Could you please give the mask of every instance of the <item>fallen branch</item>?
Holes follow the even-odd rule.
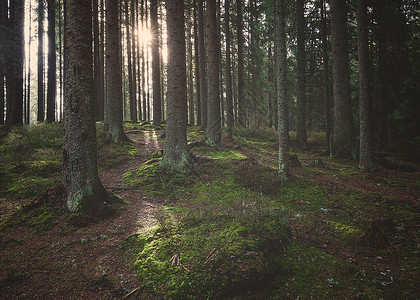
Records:
[[[215,257],[216,254],[217,256],[217,253],[215,253],[216,249],[215,247],[208,255],[206,258],[206,261],[203,263],[205,264],[211,259]]]
[[[170,260],[170,261],[173,267],[174,266],[178,266],[179,264],[179,258],[180,254],[179,253],[174,255],[173,255],[171,259]]]
[[[184,265],[179,262],[180,253],[173,255],[169,261],[171,262],[172,266],[180,266],[188,272],[190,272],[190,270],[184,266]]]
[[[125,299],[129,297],[133,294],[137,292],[140,288],[140,286],[136,288],[122,298],[123,299]]]
[[[215,247],[207,256],[206,259],[210,259],[209,258],[213,253],[216,249]]]
[[[189,272],[191,271],[182,264],[178,264],[188,272]]]

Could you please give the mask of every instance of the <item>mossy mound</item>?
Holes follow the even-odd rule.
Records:
[[[146,286],[145,292],[159,298],[165,297],[178,299],[199,298],[217,298],[240,294],[252,285],[256,286],[276,274],[283,272],[281,261],[281,253],[289,242],[290,233],[287,213],[279,210],[266,211],[263,215],[238,218],[231,215],[218,213],[212,214],[201,214],[190,208],[178,208],[168,207],[159,212],[159,225],[149,233],[136,236],[128,240],[124,246],[137,256],[134,265],[139,277]]]

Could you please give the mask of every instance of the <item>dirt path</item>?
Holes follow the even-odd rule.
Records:
[[[0,260],[0,299],[18,299],[22,298],[45,299],[114,299],[122,296],[140,285],[131,269],[131,263],[120,246],[123,241],[143,228],[153,223],[152,211],[158,204],[158,200],[145,195],[137,188],[124,185],[122,175],[127,172],[133,171],[141,165],[147,158],[144,154],[153,153],[162,146],[157,142],[153,132],[145,132],[144,136],[130,135],[139,151],[138,155],[124,162],[115,169],[107,170],[100,173],[101,181],[107,189],[112,191],[130,203],[130,207],[118,210],[116,216],[86,227],[75,230],[69,226],[66,216],[62,216],[54,227],[40,234],[35,232],[26,226],[18,226],[7,227],[0,236],[1,242],[2,256]]]

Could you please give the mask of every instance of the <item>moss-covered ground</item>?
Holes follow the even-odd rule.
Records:
[[[122,225],[127,213],[136,205],[134,201],[153,201],[153,208],[143,212],[136,232],[125,232],[130,237],[118,240],[121,225],[107,229],[113,218],[101,221],[102,225],[76,224],[61,206],[55,205],[53,200],[60,195],[61,169],[62,124],[44,124],[0,130],[0,199],[2,255],[1,290],[0,297],[20,297],[12,292],[29,283],[36,287],[35,279],[48,285],[47,274],[60,274],[64,279],[47,287],[44,296],[60,292],[75,298],[119,298],[133,291],[129,297],[143,299],[215,299],[219,298],[288,299],[420,299],[419,258],[419,222],[420,186],[419,165],[406,157],[393,154],[377,156],[375,162],[376,170],[371,173],[359,170],[357,163],[327,156],[323,134],[310,133],[308,149],[300,150],[292,143],[291,152],[300,162],[292,162],[291,179],[284,184],[275,177],[278,145],[275,131],[268,129],[243,129],[235,131],[234,142],[224,141],[225,150],[221,151],[198,142],[205,137],[196,127],[189,127],[188,136],[196,165],[187,174],[167,174],[158,169],[162,151],[148,151],[164,140],[162,128],[155,129],[151,124],[126,123],[125,128],[134,142],[121,145],[103,144],[98,123],[98,146],[100,171],[104,174],[122,174],[118,186],[109,187],[123,197],[134,196],[129,206],[120,208],[114,218]],[[136,277],[129,288],[118,272],[121,264],[109,267],[116,254],[129,264]],[[76,272],[85,263],[93,278],[65,278]],[[110,247],[113,258],[103,259],[103,242]],[[30,252],[24,267],[19,267],[24,251]],[[30,235],[32,241],[46,241],[36,246],[25,244]],[[10,236],[11,232],[21,232],[23,238]],[[47,267],[34,270],[29,268],[43,264]],[[56,259],[56,266],[46,261]]]

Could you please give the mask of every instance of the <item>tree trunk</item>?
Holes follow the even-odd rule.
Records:
[[[94,68],[94,93],[95,113],[95,117],[96,121],[100,121],[100,104],[101,98],[100,100],[101,89],[100,82],[101,78],[100,73],[100,61],[99,38],[99,17],[98,0],[93,0],[93,46]]]
[[[98,178],[96,135],[93,96],[93,74],[92,51],[92,4],[91,0],[67,0],[65,3],[66,7],[65,20],[66,25],[65,52],[65,75],[64,98],[64,108],[65,130],[63,150],[63,182],[67,192],[67,206],[70,211],[80,211],[89,212],[98,204],[107,200],[107,193]]]
[[[165,65],[164,64],[162,51],[160,51],[160,63],[161,69],[160,67],[161,75],[161,118],[164,123],[165,121],[165,86],[164,82],[166,82],[164,69],[165,69]],[[163,31],[164,16],[162,7],[164,7],[164,3],[160,2],[163,3],[159,6],[160,12],[160,33],[164,32]],[[160,49],[164,48],[163,47],[163,39],[161,39],[160,42]]]
[[[4,42],[1,42],[0,45],[0,125],[4,125],[5,115],[4,105],[5,103],[5,92],[4,94],[5,83],[6,83],[4,79],[6,74],[5,73],[6,51]],[[6,35],[7,17],[8,13],[7,8],[7,1],[3,0],[0,3],[0,41],[6,41]]]
[[[238,116],[237,125],[240,127],[246,127],[245,110],[245,100],[246,96],[245,91],[244,66],[245,63],[244,58],[244,48],[243,25],[243,14],[242,10],[243,2],[242,0],[237,0],[237,31],[238,53]]]
[[[48,0],[48,75],[47,98],[47,122],[56,122],[56,86],[57,88],[56,79],[56,52],[55,29],[55,0]]]
[[[202,124],[201,105],[200,94],[201,96],[200,83],[200,69],[199,50],[198,29],[197,16],[198,12],[197,11],[198,7],[197,6],[197,0],[194,0],[194,44],[195,66],[195,77],[196,93],[196,97],[197,119],[197,125],[201,126]]]
[[[188,80],[188,91],[187,95],[188,103],[188,115],[189,123],[190,125],[194,125],[195,116],[194,115],[194,98],[193,75],[193,66],[192,43],[192,37],[191,30],[192,32],[191,10],[191,6],[188,10],[187,21],[187,31],[186,35],[188,43],[187,42],[188,54],[187,52],[188,60],[188,70],[187,74]]]
[[[153,37],[151,42],[152,46],[152,65],[153,87],[153,126],[161,126],[161,89],[160,80],[161,82],[160,73],[159,37],[158,12],[157,14],[158,5],[157,0],[151,0],[150,7],[151,29],[152,37]]]
[[[206,62],[206,56],[204,36],[204,14],[203,10],[204,2],[203,0],[198,0],[198,24],[199,52],[200,86],[200,91],[201,113],[201,123],[200,130],[205,130],[207,126],[207,105],[208,93],[207,85]]]
[[[205,38],[206,47],[208,86],[207,118],[206,137],[206,143],[214,146],[221,147],[221,123],[220,106],[219,83],[219,55],[217,34],[216,9],[216,4],[214,0],[206,0],[206,40]]]
[[[99,56],[99,64],[100,68],[99,72],[99,86],[100,90],[99,99],[99,120],[104,120],[104,106],[106,89],[105,84],[105,76],[104,72],[105,68],[105,59],[104,55],[105,51],[105,13],[104,0],[100,0],[100,8],[101,20],[99,24],[100,30]]]
[[[276,40],[277,44],[276,63],[277,88],[279,133],[279,145],[278,168],[278,174],[281,180],[284,181],[288,180],[289,176],[289,144],[288,121],[288,113],[286,81],[287,56],[285,23],[285,0],[275,0],[275,14],[277,26],[277,33]]]
[[[137,103],[138,107],[138,120],[142,120],[143,113],[142,106],[142,100],[141,94],[142,96],[141,81],[141,54],[142,56],[140,45],[141,41],[138,37],[136,40],[136,47],[137,55],[136,59],[137,69],[137,81],[138,99]],[[139,24],[139,4],[138,0],[136,0],[136,5],[135,3],[136,9],[135,15],[136,19],[136,24],[138,24],[138,32],[142,31],[141,30],[141,24]]]
[[[44,121],[45,115],[44,80],[44,31],[43,27],[44,19],[44,0],[38,0],[38,75],[37,73],[38,79],[38,112],[37,121],[41,122]]]
[[[136,68],[137,64],[136,53],[136,42],[137,38],[136,34],[136,30],[135,13],[136,15],[135,6],[135,1],[131,0],[131,38],[132,48],[131,46],[132,52],[132,88],[129,93],[133,95],[133,98],[131,106],[131,107],[133,111],[131,120],[135,122],[137,122],[137,115],[138,117],[137,108],[137,89]]]
[[[275,85],[274,82],[274,77],[272,65],[273,58],[272,49],[271,45],[270,44],[268,51],[267,69],[268,71],[268,82],[271,86]],[[271,87],[268,92],[268,100],[269,120],[269,127],[272,128],[274,124],[273,99],[277,98],[273,96],[273,91]]]
[[[390,88],[392,79],[390,75],[394,71],[392,67],[392,51],[389,49],[391,44],[389,34],[394,23],[393,11],[397,8],[392,4],[396,2],[391,0],[383,1],[379,1],[373,1],[375,14],[377,19],[377,33],[376,31],[378,53],[377,64],[379,92],[378,98],[377,125],[376,151],[389,149],[389,129],[388,118],[391,111],[391,96],[392,92]]]
[[[228,140],[233,140],[233,126],[234,122],[233,113],[233,105],[232,86],[231,63],[231,58],[230,49],[231,45],[230,36],[230,15],[229,11],[230,7],[230,3],[229,0],[225,0],[225,24],[226,46],[226,121],[227,127],[226,136]]]
[[[273,28],[274,34],[273,41],[274,39],[274,68],[273,72],[276,73],[277,71],[277,57],[278,49],[277,45],[278,27],[276,8],[276,0],[273,0],[274,4],[274,24]],[[277,132],[279,128],[278,123],[278,98],[277,100],[278,94],[277,74],[274,74],[275,78],[274,79],[274,93],[275,97],[274,102],[274,127]]]
[[[183,0],[166,1],[167,15],[167,38],[168,53],[167,106],[166,138],[164,155],[160,164],[161,168],[171,172],[183,172],[190,168],[191,164],[191,158],[187,146],[187,110],[186,87],[186,55],[184,31],[184,7]]]
[[[149,45],[147,42],[146,47],[146,58],[145,56],[146,64],[146,69],[145,71],[147,75],[146,78],[146,91],[147,101],[146,99],[147,105],[147,120],[150,121],[151,119],[151,110],[150,91],[150,77],[149,72],[150,68],[149,49]],[[147,26],[149,17],[148,16],[147,1],[145,1],[145,16],[146,28]]]
[[[28,64],[27,83],[27,87],[25,101],[24,106],[25,104],[24,115],[24,123],[27,125],[31,124],[30,123],[30,110],[31,88],[31,54],[29,50],[28,55]],[[29,21],[28,40],[28,49],[31,49],[31,43],[32,21],[32,1],[30,0],[29,3],[29,18],[28,23]],[[0,85],[0,88],[2,88],[2,85]],[[3,92],[4,94],[4,91],[0,91]],[[1,73],[0,76],[2,76]],[[0,68],[1,70],[1,65]]]
[[[223,65],[221,61],[223,53],[222,52],[222,38],[221,34],[222,30],[221,19],[221,0],[217,0],[216,13],[217,11],[216,18],[216,24],[217,48],[219,60],[219,72],[218,70],[219,78],[219,88],[220,106],[220,110],[221,126],[224,127],[225,125],[225,120],[224,113],[225,115],[224,109],[225,111],[224,102],[224,94],[223,73]]]
[[[305,65],[306,67],[305,58],[305,20],[304,13],[305,11],[304,0],[296,0],[296,15],[297,37],[297,82],[296,84],[297,88],[296,92],[297,100],[297,111],[296,138],[298,145],[302,148],[306,148],[307,139],[306,128],[306,114],[305,116],[306,104],[305,91],[306,87],[305,72]]]
[[[59,19],[58,17],[59,23],[59,73],[59,80],[60,84],[59,99],[59,104],[60,102],[59,109],[59,119],[62,120],[63,118],[63,74],[62,59],[63,55],[62,40],[62,11],[61,0],[59,0],[58,3],[59,9],[58,7],[59,13]]]
[[[12,71],[10,95],[10,116],[7,123],[11,125],[23,124],[23,77],[24,55],[24,0],[14,0],[11,4],[11,20],[13,28],[12,45],[12,64],[11,71]]]
[[[106,66],[106,84],[107,88],[104,119],[104,123],[105,141],[113,143],[121,143],[129,140],[124,133],[123,126],[122,85],[121,62],[119,52],[119,40],[120,40],[118,24],[118,0],[106,0],[106,38],[106,46],[105,50]]]
[[[345,1],[331,1],[331,32],[333,65],[333,78],[334,116],[333,151],[334,154],[339,157],[347,157],[355,159],[355,140],[350,89],[349,62],[348,57],[347,34],[347,10]]]
[[[327,39],[327,20],[325,8],[326,0],[321,0],[321,29],[322,49],[323,71],[323,75],[324,95],[325,111],[326,133],[326,140],[328,148],[328,152],[331,153],[331,99],[330,86],[329,73],[330,75],[329,68],[329,59]]]
[[[141,65],[142,79],[142,88],[143,110],[143,120],[147,120],[147,108],[146,81],[146,75],[145,66],[146,54],[145,45],[142,41],[142,47],[141,45],[142,53],[142,61]],[[141,19],[142,29],[146,26],[144,20],[144,0],[142,0],[141,3]]]
[[[135,120],[134,111],[135,99],[133,93],[132,95],[133,88],[132,67],[131,49],[130,28],[129,9],[128,2],[131,0],[126,0],[125,5],[125,16],[126,36],[127,58],[128,71],[129,83],[129,94],[130,116],[130,120],[133,121]]]
[[[371,133],[370,132],[370,114],[369,77],[369,55],[368,32],[368,21],[366,0],[357,0],[357,23],[358,51],[359,73],[359,111],[360,133],[360,146],[359,167],[368,171],[372,171]]]
[[[125,77],[125,60],[126,58],[124,54],[125,44],[125,31],[122,25],[123,25],[123,1],[119,1],[119,23],[120,29],[119,27],[120,40],[119,38],[120,43],[120,47],[121,67],[121,73],[124,79]],[[127,96],[126,92],[127,88],[127,80],[123,80],[122,85],[123,91],[122,89],[123,105],[123,120],[127,120]]]

